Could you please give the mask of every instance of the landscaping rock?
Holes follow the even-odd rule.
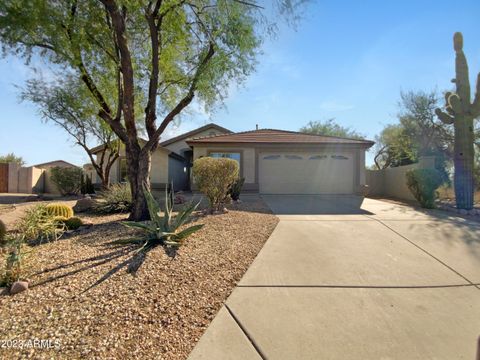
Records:
[[[94,207],[95,203],[96,202],[89,197],[85,197],[85,198],[78,200],[73,208],[74,212],[79,213],[79,212],[83,212],[91,210]]]
[[[127,214],[95,215],[82,214],[82,221],[95,224],[91,229],[76,232],[71,238],[45,243],[35,248],[35,255],[30,258],[28,264],[32,289],[18,296],[0,297],[0,339],[16,338],[21,339],[56,339],[61,345],[60,350],[48,349],[43,350],[12,348],[5,352],[0,351],[0,358],[12,359],[29,358],[48,359],[58,357],[69,359],[89,358],[96,359],[119,359],[124,358],[185,360],[202,334],[262,247],[278,223],[278,219],[261,199],[250,200],[221,216],[208,216],[196,218],[192,224],[206,224],[203,228],[187,239],[173,262],[168,249],[158,246],[143,259],[139,257],[136,261],[144,261],[134,276],[126,271],[125,262],[133,256],[131,246],[112,246],[112,241],[139,237],[140,233],[123,225]],[[96,281],[102,279],[107,274],[108,279],[92,287]],[[142,334],[142,341],[138,341],[138,334]]]
[[[13,283],[10,289],[10,294],[13,295],[20,293],[24,291],[28,290],[28,282],[24,281],[18,281]]]

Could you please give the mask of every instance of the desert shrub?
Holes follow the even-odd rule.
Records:
[[[59,239],[63,234],[65,230],[65,226],[63,222],[49,212],[46,205],[40,204],[27,209],[24,215],[20,220],[18,224],[17,229],[24,238],[26,240],[36,240],[47,241]]]
[[[94,211],[98,213],[104,214],[117,213],[125,213],[130,211],[132,207],[132,198],[130,186],[127,182],[123,184],[115,184],[111,185],[108,189],[101,192],[98,200],[94,207]]]
[[[5,242],[6,238],[6,234],[7,230],[5,225],[0,219],[0,246]]]
[[[80,218],[76,217],[72,217],[68,219],[64,222],[64,223],[68,230],[75,230],[79,228],[79,227],[83,225],[83,221]]]
[[[237,178],[234,182],[230,187],[228,194],[229,194],[232,200],[237,201],[239,200],[241,191],[243,187],[245,180],[245,178]]]
[[[209,202],[210,211],[217,211],[221,209],[229,197],[228,193],[231,186],[239,176],[239,167],[238,162],[232,159],[224,158],[215,158],[205,157],[194,160],[193,169],[193,174],[194,180],[199,189],[207,198]]]
[[[50,170],[51,172],[51,181],[55,184],[62,195],[76,195],[80,190],[83,173],[81,169],[76,167],[54,167]]]
[[[48,204],[46,207],[47,212],[51,215],[55,217],[63,217],[67,219],[71,218],[74,214],[72,207],[68,206],[68,205],[56,203],[51,203],[53,204]]]
[[[81,179],[80,190],[81,194],[94,194],[95,192],[95,190],[91,180],[90,176],[86,175],[82,175]]]
[[[438,170],[432,169],[413,169],[406,172],[407,185],[413,195],[423,208],[435,208],[435,200],[437,195],[436,190],[443,183],[442,174]]]
[[[123,223],[126,226],[143,230],[145,233],[145,237],[141,239],[130,239],[124,242],[140,243],[143,246],[139,249],[142,251],[147,251],[159,245],[170,247],[176,249],[182,245],[185,239],[195,232],[199,230],[205,225],[202,224],[182,228],[189,221],[192,214],[200,203],[195,204],[192,202],[186,205],[178,212],[176,216],[172,216],[172,212],[174,201],[174,197],[173,192],[169,192],[165,189],[165,210],[162,216],[160,214],[160,208],[150,191],[144,188],[144,192],[151,220],[145,223],[128,221]]]

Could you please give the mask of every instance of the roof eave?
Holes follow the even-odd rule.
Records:
[[[176,142],[187,138],[195,134],[203,131],[209,128],[214,128],[220,131],[222,131],[228,134],[232,134],[234,133],[230,130],[216,124],[212,123],[211,123],[190,131],[172,138],[164,141],[159,144],[162,146],[166,146]]]
[[[225,142],[217,141],[190,140],[186,142],[189,145],[252,145],[292,145],[315,146],[323,146],[327,145],[338,146],[346,146],[361,147],[370,148],[376,143],[372,141],[367,141],[359,143],[353,143],[331,142],[320,142],[316,143],[312,142],[271,142],[239,141],[234,141],[230,142],[224,141]]]

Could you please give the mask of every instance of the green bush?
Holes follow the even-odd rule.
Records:
[[[55,240],[59,239],[63,234],[65,230],[64,221],[49,212],[46,205],[40,204],[26,210],[25,214],[19,221],[17,229],[24,239],[33,241],[38,240],[45,241]]]
[[[239,200],[241,191],[243,187],[245,180],[245,178],[237,178],[234,182],[230,187],[228,194],[229,194],[232,200],[237,201]]]
[[[128,183],[123,184],[116,184],[112,185],[106,190],[101,192],[98,200],[94,207],[94,211],[98,213],[104,214],[119,213],[125,213],[130,211],[132,207],[132,198],[130,186]]]
[[[204,157],[196,160],[194,162],[192,171],[194,180],[199,189],[207,198],[209,202],[210,211],[217,211],[222,209],[229,197],[228,193],[231,186],[239,176],[239,167],[238,162],[232,159],[224,158],[216,158]]]
[[[76,230],[81,226],[83,225],[83,221],[80,218],[76,217],[71,217],[64,222],[67,229],[72,230]]]
[[[64,204],[55,203],[51,203],[46,206],[46,210],[47,210],[49,214],[55,217],[63,217],[67,219],[71,218],[74,214],[72,207],[69,206]]]
[[[190,220],[191,214],[195,211],[199,204],[190,203],[186,205],[173,217],[172,210],[174,202],[173,192],[169,193],[167,189],[165,191],[165,210],[162,216],[160,214],[160,207],[149,190],[145,189],[144,192],[151,220],[145,223],[127,221],[123,223],[126,226],[143,230],[147,236],[138,240],[128,240],[123,242],[141,243],[141,250],[147,251],[159,245],[170,247],[176,249],[181,246],[186,238],[203,227],[203,224],[195,225],[187,227],[182,227]]]
[[[413,195],[423,208],[434,208],[437,195],[436,189],[443,183],[442,175],[438,170],[432,169],[413,169],[406,172],[407,186]]]
[[[65,196],[68,195],[76,195],[80,190],[83,173],[81,169],[76,167],[54,167],[50,170],[51,172],[51,178],[52,182],[56,185],[61,194]]]

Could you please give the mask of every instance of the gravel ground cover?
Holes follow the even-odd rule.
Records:
[[[112,241],[135,236],[136,232],[121,225],[119,221],[125,219],[125,214],[100,217],[82,217],[95,225],[64,239],[35,247],[29,261],[30,290],[14,296],[0,295],[0,343],[15,339],[17,348],[0,346],[0,359],[32,358],[95,359],[185,359],[208,325],[272,232],[278,221],[259,197],[251,197],[243,203],[231,205],[228,214],[199,216],[194,222],[205,223],[205,227],[190,237],[174,258],[158,246],[143,259],[137,257],[135,261],[130,261],[134,247],[112,244]],[[29,340],[51,340],[50,348],[34,348]],[[142,263],[135,273],[127,272]],[[103,282],[90,287],[103,278]],[[23,344],[28,348],[20,349]]]

